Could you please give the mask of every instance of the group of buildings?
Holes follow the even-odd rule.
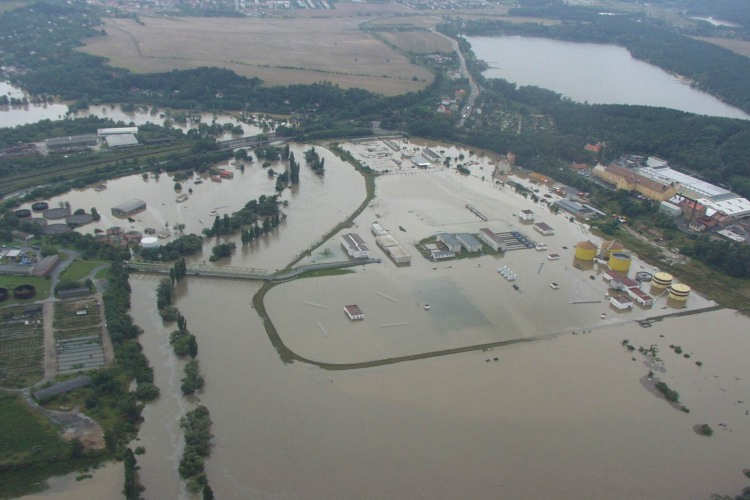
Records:
[[[598,165],[593,168],[593,175],[608,184],[620,189],[636,192],[648,199],[660,202],[660,211],[673,217],[684,216],[691,230],[699,232],[711,229],[720,229],[740,219],[750,216],[750,201],[743,197],[726,189],[671,168],[666,161],[657,158],[629,155],[608,166]]]
[[[405,248],[378,222],[371,223],[371,231],[375,239],[376,243],[391,260],[397,265],[409,265],[411,262],[411,256]],[[367,244],[359,234],[355,233],[347,233],[341,236],[341,243],[342,247],[349,257],[355,259],[365,259],[370,258],[370,250]]]
[[[47,152],[52,153],[60,153],[81,151],[94,148],[100,145],[105,145],[110,148],[115,149],[137,146],[139,143],[136,136],[138,132],[138,127],[120,127],[116,128],[108,128],[98,129],[96,134],[85,134],[70,136],[51,138],[44,141]]]
[[[599,264],[602,275],[602,279],[609,284],[609,301],[613,308],[620,311],[632,309],[635,303],[644,308],[651,308],[654,304],[654,298],[667,294],[669,303],[674,307],[684,307],[690,293],[690,286],[679,283],[673,283],[673,277],[667,273],[659,272],[653,275],[648,272],[637,272],[634,279],[629,278],[629,273],[631,265],[631,257],[622,244],[616,240],[604,241],[600,247],[588,240],[578,242],[575,248],[575,258],[578,262]],[[646,283],[651,283],[650,294],[644,291],[642,286]]]

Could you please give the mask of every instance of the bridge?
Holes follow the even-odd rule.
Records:
[[[305,265],[290,269],[274,272],[270,272],[264,269],[232,266],[216,266],[201,264],[187,266],[186,275],[190,276],[258,281],[284,281],[297,277],[306,272],[333,269],[338,269],[382,262],[376,258],[366,258],[364,259],[354,259],[346,261],[340,261]],[[132,271],[141,273],[160,274],[168,275],[173,266],[167,263],[141,262],[130,262],[126,266]]]

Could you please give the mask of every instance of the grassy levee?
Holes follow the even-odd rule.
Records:
[[[73,458],[71,444],[62,440],[58,435],[56,428],[44,417],[36,413],[16,394],[7,394],[0,391],[0,420],[3,424],[4,431],[0,433],[0,494],[0,498],[11,498],[34,491],[40,491],[45,488],[44,479],[55,474],[62,474],[96,464],[98,458]]]
[[[687,258],[687,264],[672,264],[664,259],[659,248],[638,238],[627,231],[619,230],[615,236],[623,245],[637,254],[644,261],[674,275],[679,281],[687,284],[696,291],[724,307],[735,309],[745,314],[750,314],[750,281],[732,277],[693,259]],[[613,237],[592,228],[592,232],[598,236],[608,239]]]

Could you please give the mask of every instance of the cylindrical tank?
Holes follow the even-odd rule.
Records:
[[[669,287],[672,283],[673,278],[671,274],[664,272],[658,272],[654,274],[651,282],[652,284],[651,289],[653,294],[659,294]]]
[[[684,284],[678,283],[676,284],[672,284],[669,288],[669,301],[674,303],[677,305],[684,305],[687,300],[691,290],[690,286]]]
[[[575,258],[582,261],[592,261],[596,255],[597,249],[596,245],[590,241],[582,241],[577,244],[575,248]]]
[[[141,239],[140,244],[142,248],[156,248],[160,246],[158,239],[159,238],[148,236]]]
[[[631,263],[631,259],[630,255],[622,252],[615,252],[610,254],[609,263],[609,268],[613,271],[624,273],[626,273],[629,271]]]

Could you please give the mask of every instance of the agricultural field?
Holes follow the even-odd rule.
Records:
[[[25,304],[45,299],[49,296],[51,283],[49,279],[40,277],[26,276],[22,276],[0,275],[0,288],[7,288],[9,297],[3,302],[0,305]],[[36,293],[34,297],[27,299],[20,300],[13,297],[13,289],[18,286],[24,284],[30,284],[36,288]]]
[[[746,57],[750,57],[750,41],[726,38],[714,37],[693,37],[699,40],[716,45]]]
[[[55,303],[54,312],[54,319],[55,339],[68,338],[79,336],[99,335],[101,330],[100,325],[102,318],[100,308],[96,299],[91,298],[87,299],[68,302],[59,301]]]
[[[404,51],[419,54],[438,53],[451,53],[453,49],[451,42],[441,35],[427,31],[394,31],[390,32],[380,32],[377,34],[389,43]]]
[[[244,76],[261,78],[266,85],[307,84],[328,80],[345,88],[356,87],[387,95],[394,95],[422,89],[431,82],[433,75],[425,68],[413,64],[404,56],[358,27],[361,20],[354,18],[251,19],[243,18],[144,18],[139,23],[129,19],[107,19],[104,29],[108,35],[90,39],[82,50],[88,53],[108,58],[112,65],[143,73],[211,66],[228,68]]]
[[[40,380],[44,373],[43,364],[44,360],[42,307],[18,307],[0,309],[0,386],[14,388],[26,387]]]

